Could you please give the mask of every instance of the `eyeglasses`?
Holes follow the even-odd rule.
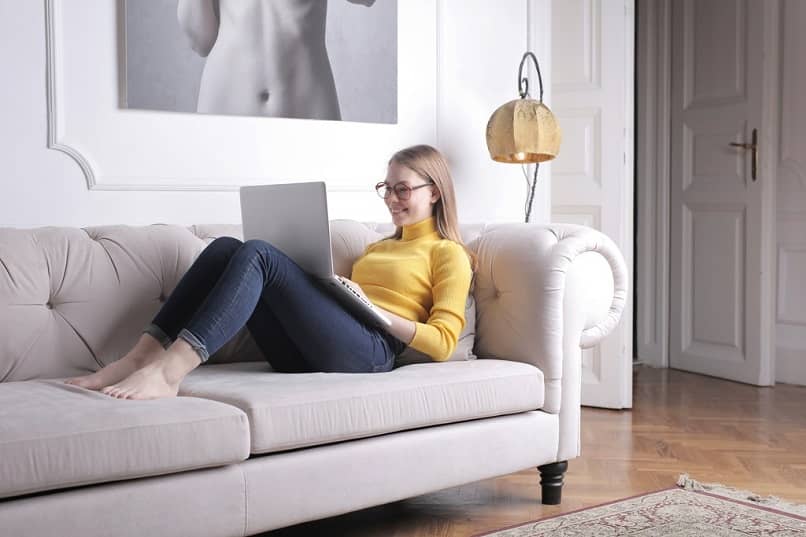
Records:
[[[380,182],[374,186],[377,193],[381,198],[385,199],[389,197],[393,190],[399,200],[408,200],[411,196],[412,191],[418,189],[434,185],[434,181],[413,187],[411,187],[404,183],[398,183],[391,187],[384,182]]]

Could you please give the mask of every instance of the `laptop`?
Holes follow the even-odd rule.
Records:
[[[244,240],[259,239],[269,242],[298,264],[303,270],[322,283],[345,308],[363,321],[373,326],[384,328],[391,326],[391,320],[380,310],[354,290],[339,276],[334,274],[325,182],[315,182],[246,186],[240,188],[240,197]]]

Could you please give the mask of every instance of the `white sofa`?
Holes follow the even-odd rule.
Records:
[[[531,468],[542,467],[544,502],[559,502],[565,462],[580,455],[581,347],[594,345],[617,325],[626,297],[627,274],[621,254],[607,237],[589,228],[569,225],[504,224],[463,226],[461,233],[480,259],[475,281],[476,319],[475,360],[412,364],[378,374],[274,374],[244,331],[184,380],[178,398],[145,401],[119,400],[60,382],[66,377],[94,371],[126,352],[205,244],[220,234],[240,237],[240,226],[109,226],[89,228],[0,229],[0,534],[13,536],[243,536]],[[337,273],[343,273],[381,227],[336,220],[332,224]]]

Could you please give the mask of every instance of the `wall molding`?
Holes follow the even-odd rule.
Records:
[[[60,125],[59,114],[59,95],[57,83],[58,73],[57,75],[58,65],[56,44],[57,38],[56,20],[57,15],[56,0],[45,0],[46,60],[46,87],[47,109],[47,148],[63,152],[73,159],[78,165],[85,177],[88,189],[92,190],[96,185],[95,175],[92,167],[87,159],[75,148],[60,142],[58,134]]]
[[[62,0],[45,0],[45,43],[46,53],[45,64],[46,70],[47,148],[62,152],[74,160],[84,176],[89,191],[187,191],[220,192],[237,191],[241,185],[275,182],[278,178],[267,176],[237,176],[238,184],[230,183],[231,177],[206,177],[182,176],[183,183],[172,183],[167,177],[164,183],[154,181],[161,179],[157,174],[146,177],[129,176],[124,180],[116,180],[114,173],[104,177],[113,181],[103,181],[99,173],[99,166],[92,158],[85,147],[79,148],[65,140],[65,128],[64,109],[66,105],[64,94],[62,35]],[[328,180],[328,191],[333,192],[366,192],[369,184],[363,180],[338,181]],[[435,18],[436,60],[435,87],[434,139],[436,135],[438,113],[439,83],[439,19]],[[120,2],[113,0],[117,11],[116,24],[121,25]],[[436,18],[439,11],[438,1],[433,8]],[[399,84],[398,107],[403,92]],[[120,62],[120,53],[116,50],[116,55]],[[397,128],[402,129],[399,121]],[[118,83],[120,76],[115,76]],[[234,117],[235,121],[243,119]]]

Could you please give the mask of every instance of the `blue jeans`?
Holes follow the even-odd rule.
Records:
[[[151,334],[166,347],[178,337],[188,342],[204,361],[227,342],[245,325],[272,368],[280,372],[383,372],[393,369],[395,355],[405,349],[405,344],[383,330],[366,325],[354,317],[337,302],[320,283],[306,273],[282,252],[265,241],[251,240],[244,242],[231,237],[220,237],[206,247],[185,274],[145,332]]]

